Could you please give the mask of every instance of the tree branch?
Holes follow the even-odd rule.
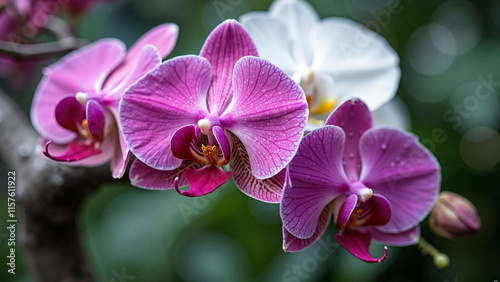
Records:
[[[34,281],[92,281],[93,279],[80,244],[77,220],[77,215],[85,198],[99,187],[104,182],[112,180],[109,165],[96,168],[86,168],[72,167],[51,161],[40,156],[35,150],[38,136],[25,116],[13,101],[0,88],[0,155],[10,169],[16,171],[17,188],[16,193],[16,199],[19,215],[21,245],[23,246],[28,266]]]

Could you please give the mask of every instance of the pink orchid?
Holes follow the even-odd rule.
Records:
[[[303,135],[308,113],[305,95],[298,85],[278,68],[267,61],[256,57],[257,53],[251,38],[239,23],[233,20],[227,20],[214,29],[207,39],[199,56],[182,56],[167,61],[141,79],[127,90],[121,103],[120,114],[125,141],[137,158],[130,170],[130,178],[133,184],[146,189],[175,189],[181,194],[188,196],[201,196],[213,191],[233,176],[236,184],[247,195],[263,201],[276,202],[280,200],[285,175],[283,169],[292,158]],[[179,189],[190,184],[189,191]],[[230,172],[223,169],[229,162]]]
[[[325,127],[313,131],[305,136],[296,155],[289,166],[290,181],[285,187],[281,204],[281,215],[284,227],[284,250],[289,251],[299,251],[313,244],[324,233],[333,213],[335,226],[340,230],[336,237],[337,241],[353,255],[366,262],[380,262],[386,258],[387,249],[382,257],[373,259],[368,250],[371,240],[386,244],[397,245],[407,245],[417,243],[419,236],[419,222],[427,216],[438,194],[440,185],[440,167],[434,156],[420,144],[415,136],[395,129],[387,128],[372,129],[372,119],[366,104],[358,100],[350,100],[341,105],[328,119]]]
[[[95,166],[112,159],[111,165],[113,177],[121,177],[125,171],[130,151],[125,144],[120,130],[118,114],[119,102],[124,91],[138,79],[161,63],[161,59],[171,52],[177,38],[178,28],[175,24],[163,24],[147,32],[126,53],[125,44],[116,39],[103,39],[71,53],[46,69],[43,77],[35,93],[31,111],[32,123],[45,141],[44,154],[53,160],[86,166]]]

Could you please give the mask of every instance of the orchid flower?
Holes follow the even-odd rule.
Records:
[[[359,24],[347,19],[333,17],[320,20],[316,12],[307,2],[299,0],[276,0],[271,6],[268,12],[252,12],[242,15],[240,20],[253,39],[262,58],[268,59],[282,69],[302,87],[306,94],[310,113],[307,130],[309,131],[322,125],[326,116],[338,105],[353,97],[358,97],[365,101],[371,111],[378,109],[393,98],[397,89],[400,78],[399,58],[384,38]],[[392,107],[399,107],[399,104],[391,104]]]
[[[44,70],[44,76],[36,90],[31,110],[32,123],[43,139],[44,154],[53,160],[86,166],[96,166],[112,159],[111,165],[113,177],[121,177],[125,171],[129,156],[129,151],[120,132],[118,113],[119,102],[125,89],[146,73],[160,64],[163,57],[169,54],[175,44],[179,28],[174,24],[163,24],[147,32],[126,53],[125,44],[116,39],[103,39],[71,53]]]
[[[289,251],[299,251],[313,244],[324,233],[333,213],[335,226],[340,230],[336,237],[337,241],[354,256],[366,262],[379,262],[386,258],[387,249],[382,257],[373,259],[368,250],[371,240],[386,244],[397,245],[407,245],[417,243],[419,236],[419,222],[426,217],[433,205],[439,191],[440,183],[440,167],[434,156],[420,144],[415,136],[396,129],[386,128],[372,128],[372,119],[367,105],[357,98],[340,105],[327,120],[325,126],[312,132],[305,136],[296,155],[289,166],[290,179],[284,189],[280,210],[284,228],[284,250]]]
[[[307,117],[307,104],[304,93],[296,83],[278,68],[267,61],[256,57],[257,52],[248,34],[239,23],[233,20],[226,20],[214,29],[208,37],[199,56],[191,55],[178,57],[167,61],[141,79],[126,91],[120,106],[120,115],[125,141],[137,158],[130,170],[131,184],[148,189],[176,189],[178,193],[191,197],[204,195],[213,191],[233,176],[236,185],[247,195],[266,202],[276,202],[280,200],[285,176],[284,169],[295,153],[303,135]],[[188,191],[179,189],[190,184]],[[228,163],[231,171],[225,171]]]

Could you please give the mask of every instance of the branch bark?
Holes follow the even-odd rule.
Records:
[[[77,216],[81,206],[87,196],[98,189],[103,182],[112,180],[109,165],[95,168],[89,168],[71,167],[42,158],[36,148],[38,136],[31,126],[30,122],[14,102],[0,88],[0,156],[5,162],[10,170],[15,170],[17,183],[16,196],[20,226],[18,230],[28,266],[34,281],[94,281],[80,243]]]

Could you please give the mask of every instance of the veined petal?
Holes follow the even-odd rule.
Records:
[[[170,170],[180,166],[181,160],[172,155],[170,142],[173,135],[178,129],[190,124],[197,124],[198,118],[206,116],[206,95],[210,82],[211,77],[210,66],[207,60],[198,56],[180,56],[165,62],[133,84],[126,92],[120,105],[120,113],[121,127],[126,143],[137,158],[154,168],[162,170]]]
[[[85,118],[85,107],[79,102],[78,102],[74,96],[70,96],[62,99],[57,105],[55,109],[55,118],[59,125],[63,127],[76,133],[78,133],[82,122]]]
[[[241,58],[248,55],[257,56],[257,50],[249,35],[241,25],[236,20],[226,20],[215,28],[210,34],[206,40],[200,53],[200,56],[204,57],[209,61],[212,68],[213,80],[207,96],[207,101],[209,112],[215,115],[220,116],[230,103],[233,95],[233,88],[232,84],[234,67],[237,61]]]
[[[345,102],[334,111],[327,120],[325,124],[328,125],[335,125],[340,127],[344,130],[347,140],[344,148],[343,155],[344,169],[349,181],[353,182],[354,181],[359,180],[359,176],[361,171],[361,159],[359,153],[359,140],[365,131],[372,127],[372,121],[370,112],[365,103],[358,99],[354,99]]]
[[[379,258],[373,258],[369,252],[369,247],[371,239],[371,236],[369,232],[364,233],[349,229],[344,229],[339,233],[335,236],[339,244],[342,246],[353,255],[362,261],[370,263],[379,262],[383,261],[387,256],[387,247],[384,247],[384,255]]]
[[[366,230],[369,230],[372,236],[372,239],[377,242],[383,244],[387,244],[395,246],[405,246],[412,245],[417,243],[420,237],[420,230],[419,225],[417,225],[404,232],[394,233],[386,233],[379,230],[379,226],[367,226]]]
[[[188,160],[196,162],[200,162],[200,155],[193,151],[192,145],[196,145],[197,140],[198,142],[198,135],[197,128],[193,125],[187,125],[180,128],[173,134],[171,141],[171,149],[172,153],[176,158],[184,160]]]
[[[420,144],[415,136],[395,129],[385,128],[380,128],[367,131],[360,140],[360,151],[363,167],[360,180],[375,192],[387,198],[391,204],[392,214],[390,221],[384,226],[379,227],[380,231],[392,233],[405,231],[414,226],[427,216],[438,194],[440,186],[440,166],[434,156],[424,147]]]
[[[161,64],[161,57],[156,48],[152,45],[145,45],[141,51],[137,56],[136,61],[131,61],[127,63],[127,67],[126,72],[124,72],[119,76],[115,75],[113,79],[116,79],[116,82],[110,83],[106,83],[103,93],[103,98],[106,100],[119,100],[124,91],[132,84],[144,75],[156,67]]]
[[[225,172],[222,168],[212,164],[213,165],[208,165],[198,169],[186,169],[184,173],[186,179],[189,183],[190,187],[189,190],[183,191],[176,187],[177,192],[182,195],[190,197],[194,197],[201,196],[208,194],[212,192],[226,182],[231,178],[231,172]]]
[[[36,130],[44,137],[59,143],[65,143],[69,142],[74,138],[74,134],[59,125],[54,114],[57,105],[61,99],[70,95],[74,95],[80,92],[91,94],[100,92],[103,81],[109,74],[121,61],[125,54],[125,49],[124,45],[121,41],[112,39],[103,39],[94,43],[72,52],[44,70],[44,76],[36,89],[31,109],[31,117],[32,123]]]
[[[132,163],[129,174],[132,185],[142,188],[147,189],[157,190],[174,189],[176,184],[176,178],[178,187],[184,187],[188,185],[188,183],[184,176],[184,172],[188,169],[197,169],[202,167],[204,165],[190,161],[183,161],[179,167],[173,170],[157,170],[148,166],[139,160],[137,159]]]
[[[104,109],[100,103],[94,100],[90,100],[87,102],[86,113],[88,130],[92,137],[96,141],[100,141],[104,136],[105,118]]]
[[[259,53],[259,57],[266,59],[270,61],[281,69],[290,76],[294,74],[298,69],[299,67],[292,54],[292,41],[289,35],[288,27],[286,25],[282,20],[272,17],[266,13],[251,12],[241,16],[240,21],[241,23],[251,36],[256,46]]]
[[[287,252],[295,252],[300,251],[308,247],[314,243],[319,239],[326,229],[331,218],[332,214],[332,204],[328,204],[323,210],[320,215],[315,231],[311,237],[305,239],[301,239],[296,237],[292,234],[283,226],[283,250]]]
[[[314,57],[312,65],[313,70],[327,73],[333,77],[335,84],[335,91],[341,102],[354,97],[360,97],[372,111],[378,108],[393,98],[399,84],[400,76],[399,59],[396,53],[384,38],[360,24],[350,20],[341,18],[326,18],[311,29],[310,40],[313,50]]]
[[[125,143],[121,134],[114,133],[113,136],[107,136],[114,139],[114,151],[111,163],[111,167],[112,173],[113,178],[120,178],[124,175],[130,156],[130,152],[127,147]]]
[[[271,177],[283,169],[291,160],[297,149],[304,132],[308,113],[306,99],[303,91],[293,80],[275,66],[263,59],[248,56],[239,60],[235,67],[233,80],[234,90],[234,96],[228,108],[220,118],[221,124],[239,138],[247,150],[252,171],[255,177],[262,179]]]
[[[245,148],[241,142],[236,136],[232,135],[233,147],[231,155],[230,168],[233,175],[233,179],[236,185],[242,192],[251,197],[264,202],[273,203],[279,203],[281,199],[286,177],[286,168],[270,178],[264,179],[257,179],[252,173],[249,158]]]
[[[160,60],[168,55],[174,47],[175,45],[178,34],[178,25],[171,23],[165,23],[167,24],[162,24],[150,30],[137,40],[129,49],[123,61],[113,72],[105,82],[106,89],[115,89],[129,74],[141,60],[143,50],[146,45],[152,45],[159,53]],[[143,76],[141,75],[137,77]]]
[[[310,31],[319,18],[317,14],[310,4],[304,1],[298,0],[282,0],[273,2],[269,10],[270,15],[285,22],[288,28],[288,36],[293,40],[294,56],[295,59],[299,60],[299,63],[306,66],[310,65],[312,58],[311,45],[308,40]]]
[[[296,237],[303,239],[311,237],[315,230],[318,220],[323,209],[332,201],[342,193],[346,192],[349,186],[348,181],[342,169],[341,157],[345,137],[341,129],[335,126],[328,126],[316,130],[305,136],[300,145],[299,150],[289,166],[289,170],[291,181],[291,186],[288,182],[283,192],[283,197],[281,203],[281,215],[285,228]]]

